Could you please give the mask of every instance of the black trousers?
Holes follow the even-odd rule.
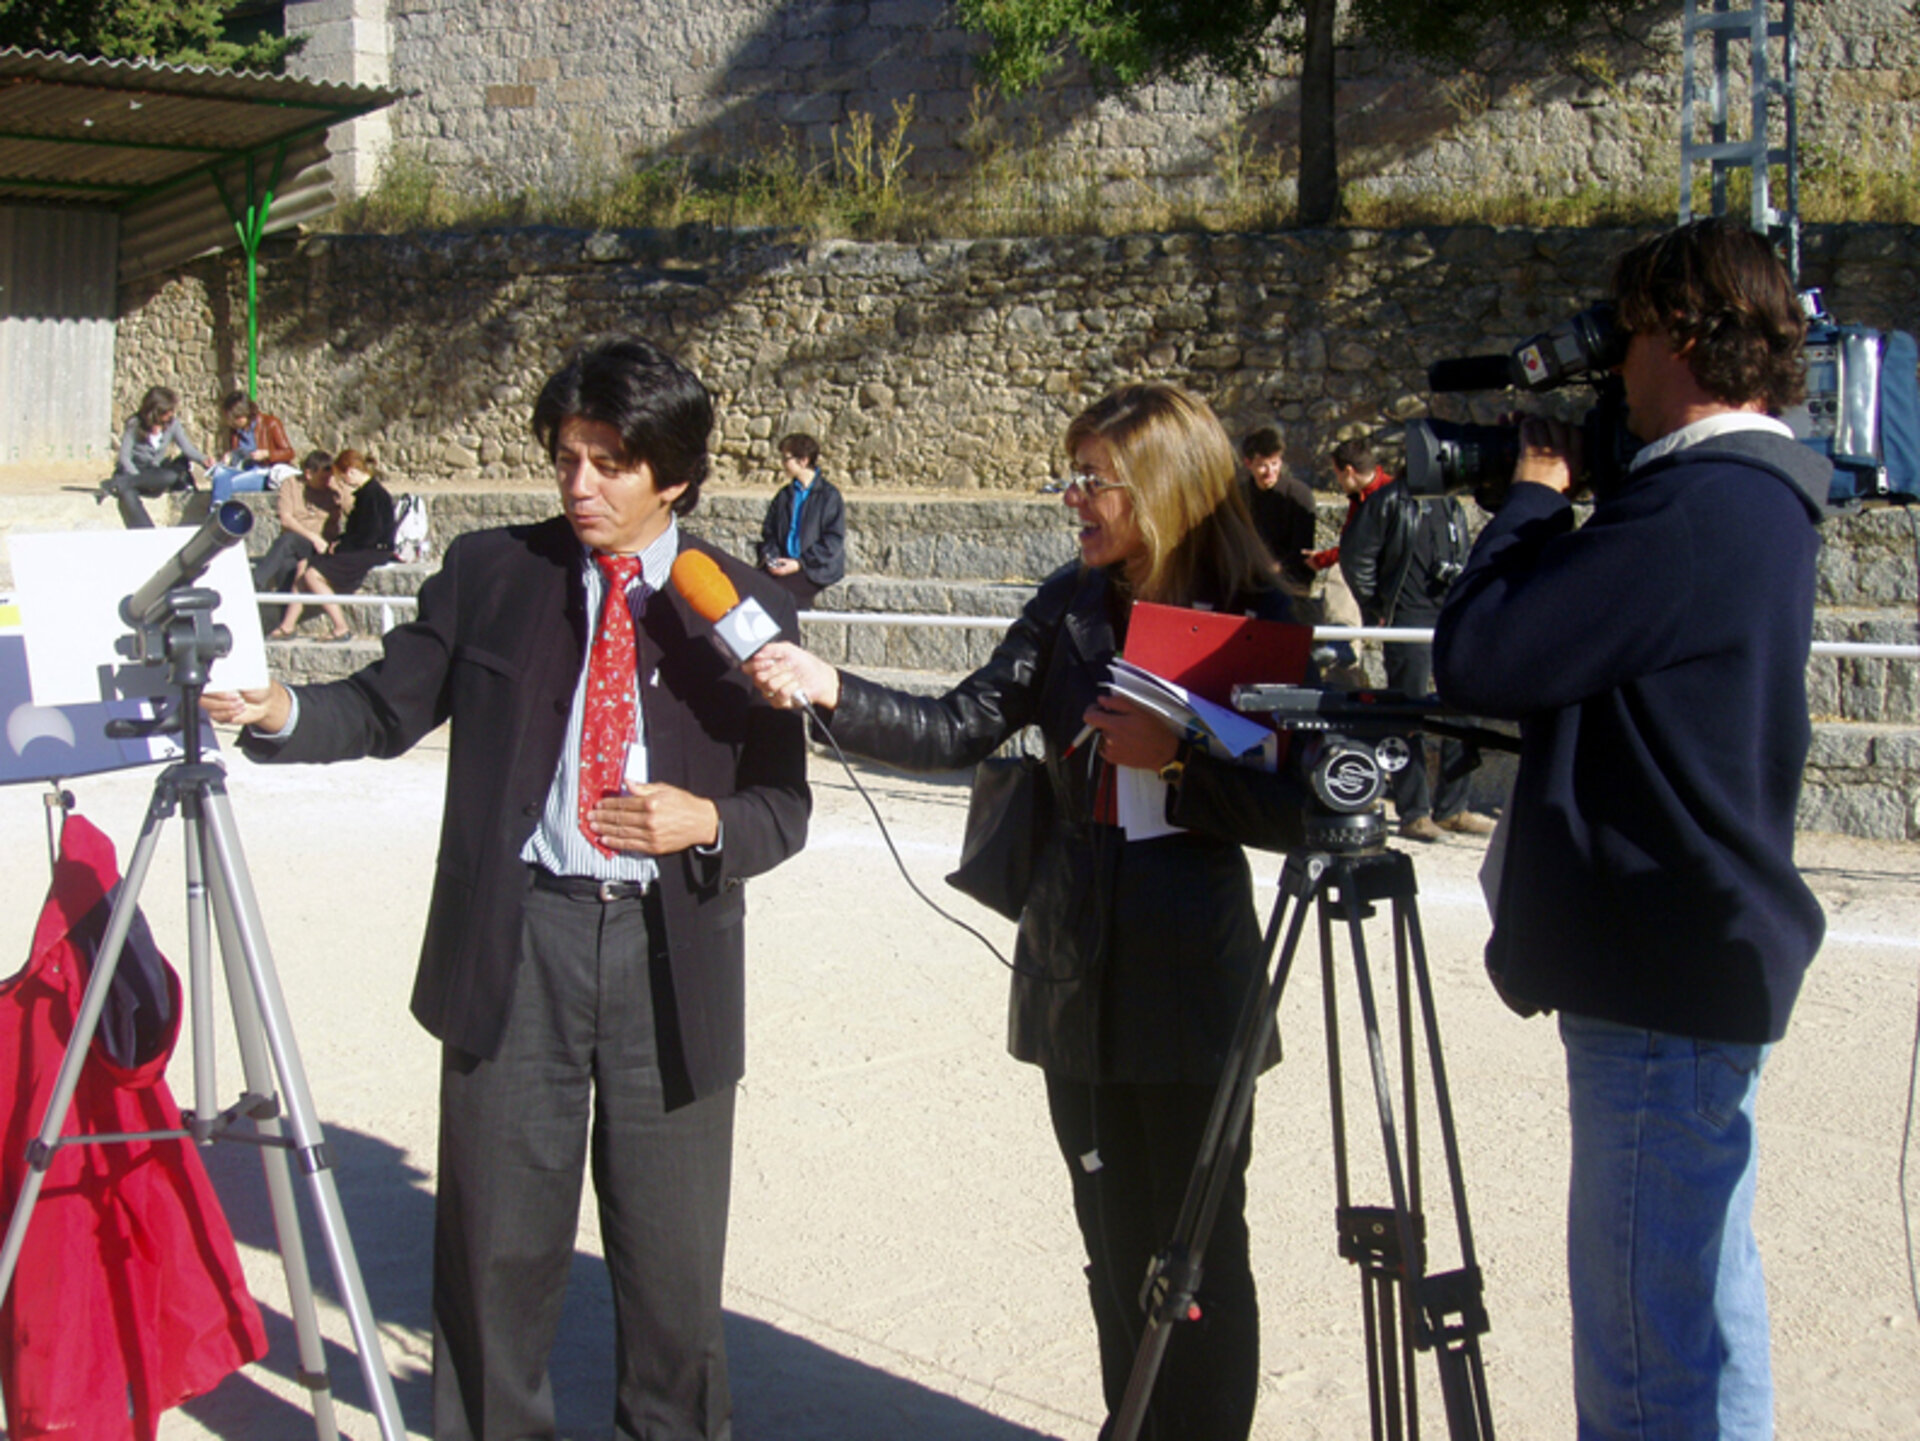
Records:
[[[1471,771],[1464,768],[1465,746],[1457,739],[1443,738],[1439,741],[1440,781],[1436,792],[1429,781],[1427,759],[1434,742],[1423,737],[1415,746],[1411,763],[1395,777],[1390,788],[1398,818],[1403,821],[1429,815],[1440,821],[1465,810],[1471,786]],[[1425,697],[1433,692],[1431,646],[1389,643],[1383,647],[1387,688],[1415,697]],[[1409,616],[1397,618],[1393,624],[1411,627],[1431,627],[1438,616]]]
[[[311,558],[316,552],[315,546],[306,537],[284,529],[275,539],[269,548],[252,566],[252,580],[256,593],[285,592],[291,585],[301,561]]]
[[[191,465],[185,456],[178,456],[160,466],[144,468],[132,473],[116,473],[103,483],[103,489],[114,496],[124,527],[128,529],[152,528],[154,524],[143,503],[143,497],[153,497],[193,488]]]
[[[731,1432],[721,1301],[735,1097],[731,1088],[669,1112],[663,1108],[651,996],[650,937],[662,935],[652,900],[587,901],[536,890],[527,895],[521,962],[501,1053],[484,1061],[448,1047],[443,1054],[434,1267],[435,1436],[441,1441],[501,1441],[555,1437],[554,1403],[548,1366],[573,1255],[583,1173],[589,1157],[613,1296],[616,1339],[615,1437],[622,1441],[724,1441]]]
[[[808,579],[803,570],[784,575],[774,575],[767,571],[768,576],[793,599],[797,609],[808,609],[816,597],[825,587],[817,585]]]
[[[1087,1275],[1097,1335],[1109,1434],[1124,1397],[1146,1321],[1138,1297],[1151,1260],[1171,1238],[1215,1093],[1212,1086],[1072,1082],[1048,1074],[1047,1091],[1054,1132],[1070,1174],[1075,1212],[1088,1255]],[[1250,1266],[1245,1207],[1251,1117],[1206,1248],[1198,1300],[1202,1319],[1173,1327],[1142,1434],[1146,1441],[1244,1441],[1251,1428],[1258,1383],[1259,1341],[1257,1298]]]

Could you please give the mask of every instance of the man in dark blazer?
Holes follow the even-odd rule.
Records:
[[[446,720],[452,728],[438,868],[411,1008],[443,1046],[434,1272],[436,1437],[553,1437],[555,1424],[548,1363],[573,1250],[583,1168],[590,1152],[620,1339],[614,1435],[623,1438],[722,1438],[730,1429],[720,1304],[735,1085],[743,1071],[743,883],[801,848],[810,807],[798,721],[764,704],[667,581],[678,549],[702,549],[792,633],[794,608],[765,578],[679,532],[705,478],[712,405],[699,379],[645,341],[617,340],[577,353],[543,388],[532,424],[555,464],[564,517],[460,537],[421,592],[419,618],[387,635],[382,660],[336,684],[207,697],[213,718],[247,725],[242,747],[259,761],[324,761],[399,754]],[[594,780],[598,730],[583,718],[621,691],[629,707],[611,788]],[[626,660],[609,688],[602,644]],[[605,597],[624,585],[629,628]]]

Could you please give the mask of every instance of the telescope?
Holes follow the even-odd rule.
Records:
[[[214,508],[200,528],[137,589],[122,601],[121,618],[135,628],[158,624],[166,615],[169,593],[198,579],[222,550],[245,538],[254,525],[252,512],[241,502],[230,500]]]

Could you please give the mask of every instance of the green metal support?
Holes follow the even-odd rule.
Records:
[[[246,390],[249,398],[257,400],[258,384],[258,287],[257,258],[270,216],[273,201],[282,177],[289,147],[284,140],[274,148],[272,169],[263,194],[258,185],[258,159],[261,152],[250,152],[243,157],[246,191],[244,207],[238,207],[218,172],[211,172],[210,177],[238,234],[245,262],[247,329],[247,375]]]

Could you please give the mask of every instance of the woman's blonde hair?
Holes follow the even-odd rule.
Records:
[[[1144,575],[1134,589],[1136,598],[1175,605],[1202,599],[1220,601],[1272,587],[1272,562],[1256,528],[1239,484],[1232,442],[1204,399],[1170,382],[1147,382],[1120,387],[1081,412],[1069,425],[1064,442],[1070,458],[1091,437],[1104,442],[1111,456],[1116,479],[1125,484],[1148,557]]]

